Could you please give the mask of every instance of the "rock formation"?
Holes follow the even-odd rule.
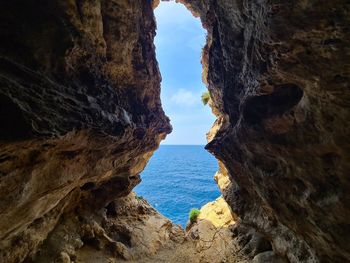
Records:
[[[209,1],[181,0],[195,13],[199,15],[208,31],[208,38],[203,57],[204,78],[208,85],[217,118],[215,130],[207,147],[227,168],[231,186],[223,192],[225,199],[244,224],[254,227],[271,241],[274,252],[293,262],[345,262],[350,258],[349,197],[350,182],[348,174],[350,161],[349,150],[350,143],[349,72],[349,3],[345,1]]]
[[[175,249],[195,251],[199,244],[183,237],[181,230],[129,193],[140,180],[139,174],[161,141],[172,129],[161,107],[160,97],[160,75],[155,57],[153,41],[156,26],[152,10],[160,1],[142,0],[50,0],[13,0],[0,2],[0,124],[0,262],[44,262],[49,259],[61,262],[73,262],[96,256],[105,261],[119,257],[132,260],[145,254],[153,254],[159,249],[177,244]],[[350,6],[347,0],[322,1],[318,0],[275,1],[259,0],[180,0],[195,16],[199,16],[208,33],[206,46],[203,51],[203,78],[211,94],[210,104],[217,119],[209,135],[207,148],[221,162],[217,178],[224,198],[238,219],[230,231],[235,235],[231,245],[240,244],[249,262],[347,262],[350,257],[350,183],[348,173],[350,169],[349,63],[350,59]],[[137,235],[128,235],[128,228],[140,226],[128,218],[140,220],[144,233],[153,228],[159,235],[140,241],[147,243],[142,249],[130,240],[137,240]],[[103,250],[93,255],[85,247]],[[256,244],[265,248],[258,251]],[[168,255],[161,250],[159,256]],[[174,258],[186,260],[186,256]]]
[[[112,201],[105,209],[92,213],[89,211],[81,211],[77,217],[77,212],[65,215],[58,226],[53,230],[45,241],[39,252],[33,257],[33,262],[43,263],[50,262],[82,262],[86,263],[105,262],[136,261],[136,262],[144,258],[154,256],[160,248],[171,250],[175,245],[182,244],[185,240],[185,232],[178,226],[172,224],[170,220],[161,215],[144,200],[132,193],[127,196],[118,198]]]
[[[200,213],[196,221],[197,221],[190,229],[187,235],[196,242],[196,249],[199,253],[199,262],[234,262],[237,257],[233,251],[235,251],[235,244],[232,240],[232,230],[230,229],[235,223],[230,209],[224,199],[221,197],[207,204],[201,208]]]
[[[168,118],[164,115],[160,101],[160,75],[155,57],[153,41],[155,30],[153,11],[149,1],[140,0],[136,1],[26,1],[16,0],[1,3],[0,56],[0,120],[1,124],[0,143],[0,262],[20,262],[34,255],[48,235],[61,220],[64,214],[74,211],[87,211],[96,212],[118,197],[127,195],[140,180],[139,174],[160,142],[171,129]]]

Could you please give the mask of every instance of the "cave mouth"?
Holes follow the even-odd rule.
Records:
[[[220,196],[217,185],[213,179],[215,173],[218,169],[217,160],[203,148],[206,143],[206,135],[215,119],[209,106],[201,102],[201,97],[207,90],[201,78],[202,74],[201,55],[207,33],[202,26],[199,18],[195,18],[185,6],[178,3],[161,1],[154,13],[157,23],[157,33],[155,41],[157,59],[162,77],[161,90],[161,98],[163,109],[170,119],[174,130],[162,143],[160,147],[153,156],[142,174],[142,183],[136,187],[135,191],[138,196],[142,196],[161,213],[176,223],[186,227],[189,211],[193,208],[198,208]]]

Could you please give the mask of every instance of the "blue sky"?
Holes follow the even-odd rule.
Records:
[[[174,130],[161,144],[198,144],[202,145],[206,144],[205,134],[210,128],[215,119],[211,112],[209,106],[204,106],[201,101],[201,95],[206,89],[205,85],[201,81],[202,67],[200,63],[201,51],[205,43],[205,31],[202,27],[199,19],[194,17],[182,4],[178,4],[174,2],[161,2],[159,6],[155,9],[155,14],[157,22],[157,35],[155,39],[156,51],[157,58],[162,76],[161,91],[161,98],[163,107],[165,112],[169,117]]]

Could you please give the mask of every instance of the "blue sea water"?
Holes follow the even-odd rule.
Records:
[[[141,175],[143,181],[134,189],[138,196],[142,196],[154,207],[161,213],[176,223],[185,226],[188,220],[188,214],[191,208],[199,208],[206,203],[215,200],[220,194],[217,185],[213,179],[214,175],[218,168],[217,160],[210,154],[206,151],[202,145],[162,145],[154,154],[145,169]]]

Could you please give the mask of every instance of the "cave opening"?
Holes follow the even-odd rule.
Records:
[[[142,174],[142,183],[134,189],[138,196],[145,197],[156,209],[175,223],[185,226],[188,220],[189,211],[193,208],[198,208],[218,197],[220,193],[213,177],[218,168],[217,160],[204,149],[206,142],[206,135],[215,119],[209,106],[202,101],[202,95],[208,92],[201,78],[202,74],[201,55],[206,36],[206,32],[201,23],[199,18],[194,17],[184,5],[172,1],[168,2],[161,1],[159,5],[154,11],[157,24],[157,34],[155,38],[156,55],[162,77],[161,88],[161,98],[163,109],[171,121],[174,130],[161,144],[160,148],[155,152]]]

